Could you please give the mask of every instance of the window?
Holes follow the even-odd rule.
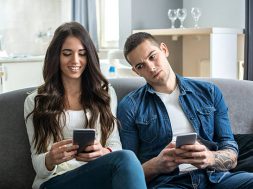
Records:
[[[99,47],[101,49],[106,48],[118,48],[119,44],[119,0],[97,0],[97,23]]]

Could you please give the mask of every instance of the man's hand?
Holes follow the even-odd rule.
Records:
[[[175,143],[171,143],[165,147],[160,153],[158,156],[154,158],[156,160],[156,164],[157,170],[161,171],[160,172],[160,174],[164,173],[168,173],[173,171],[177,168],[178,164],[176,163],[175,162]]]
[[[212,152],[203,145],[198,142],[194,142],[196,143],[192,145],[184,145],[179,148],[178,147],[175,151],[175,162],[179,164],[185,163],[187,164],[191,164],[195,166],[200,169],[203,169],[213,164],[214,164],[214,157]]]
[[[235,167],[237,163],[237,154],[232,150],[228,149],[216,151],[210,151],[207,147],[202,144],[201,145],[198,141],[193,145],[185,145],[175,150],[175,162],[179,164],[185,163],[194,165],[195,166],[200,169],[209,168],[214,169],[220,171],[227,171]]]
[[[147,183],[148,182],[155,177],[160,174],[167,173],[174,171],[177,168],[178,164],[174,162],[175,158],[175,143],[170,143],[162,150],[158,156],[146,162],[142,165],[143,167],[146,179]]]

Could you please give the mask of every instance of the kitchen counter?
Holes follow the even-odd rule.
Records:
[[[19,63],[30,62],[44,62],[44,56],[15,56],[11,57],[0,57],[0,64],[3,63],[17,63],[21,62]]]
[[[12,56],[10,57],[0,57],[0,67],[2,71],[2,73],[0,85],[0,93],[2,92],[6,92],[18,89],[30,87],[37,86],[41,85],[43,82],[42,70],[43,68],[44,56]]]

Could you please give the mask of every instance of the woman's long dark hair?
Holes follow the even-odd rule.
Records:
[[[101,144],[104,146],[115,125],[116,118],[112,114],[110,106],[110,97],[108,93],[108,82],[102,74],[99,65],[99,59],[93,43],[88,33],[81,24],[74,22],[68,22],[58,27],[55,32],[52,40],[46,52],[43,71],[43,75],[45,83],[38,88],[38,94],[35,98],[35,106],[32,112],[28,115],[26,119],[33,114],[34,136],[33,140],[37,153],[46,152],[51,140],[55,142],[62,140],[63,136],[62,130],[65,125],[60,125],[61,121],[60,121],[62,114],[64,119],[63,123],[65,124],[66,118],[64,113],[65,105],[65,101],[64,86],[61,78],[60,59],[61,48],[67,37],[73,36],[79,39],[86,50],[87,64],[85,69],[81,77],[81,90],[80,103],[85,111],[88,109],[91,113],[91,117],[84,126],[86,128],[94,128],[97,120],[100,118],[101,132],[102,132],[101,139]]]

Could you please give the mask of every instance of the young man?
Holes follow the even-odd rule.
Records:
[[[231,173],[228,171],[236,166],[237,162],[238,148],[231,131],[228,115],[228,110],[220,90],[214,85],[210,83],[185,78],[174,73],[167,59],[169,55],[168,49],[164,43],[159,44],[152,35],[142,32],[130,36],[125,43],[124,52],[125,57],[132,67],[135,72],[146,80],[147,84],[125,96],[119,104],[117,116],[121,123],[120,134],[123,148],[133,150],[138,157],[142,164],[144,170],[147,183],[149,188],[213,188],[217,189],[222,188],[253,188],[253,174],[245,172]],[[179,148],[175,147],[174,138],[178,135],[192,132],[196,132],[198,136],[198,140],[192,145],[184,145]]]

